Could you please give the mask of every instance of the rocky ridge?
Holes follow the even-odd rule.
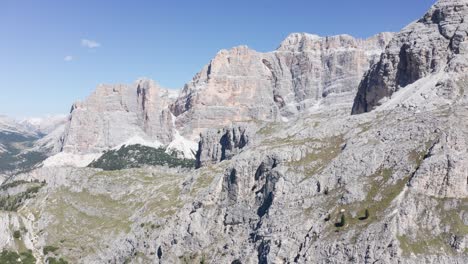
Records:
[[[357,85],[365,71],[376,61],[391,37],[392,33],[382,33],[366,40],[359,40],[347,35],[324,37],[302,33],[294,33],[287,37],[275,52],[261,53],[242,46],[220,51],[213,60],[186,85],[171,108],[177,118],[176,125],[182,133],[193,138],[207,129],[221,128],[234,122],[271,121],[280,120],[308,110],[312,107],[325,108],[349,105],[354,97]]]
[[[295,33],[287,37],[276,51],[268,53],[260,53],[243,46],[221,51],[216,56],[178,95],[162,88],[150,80],[140,80],[131,85],[102,85],[86,100],[73,105],[68,123],[37,144],[42,147],[48,147],[55,156],[44,162],[45,166],[61,166],[65,165],[82,166],[97,158],[105,151],[137,138],[147,146],[158,144],[168,147],[168,152],[180,153],[182,158],[194,158],[197,150],[197,143],[201,134],[211,129],[221,129],[225,126],[263,121],[282,120],[306,111],[315,106],[315,110],[333,107],[350,107],[357,85],[363,74],[376,60],[392,36],[392,33],[382,33],[363,41],[347,35],[324,37],[302,33]]]
[[[465,263],[468,258],[468,183],[467,172],[468,104],[465,88],[468,84],[465,72],[446,66],[440,71],[429,71],[421,78],[392,93],[387,100],[368,108],[369,113],[350,115],[350,105],[321,108],[290,115],[280,111],[281,118],[251,122],[237,122],[202,133],[197,156],[199,169],[193,170],[162,167],[122,170],[110,172],[91,168],[42,168],[15,176],[0,187],[0,222],[0,248],[19,251],[29,249],[38,262],[61,257],[73,263],[409,263]],[[422,19],[404,29],[426,27],[420,22],[428,17],[452,18],[464,16],[468,1],[452,1],[440,0]],[[436,34],[446,23],[399,36],[401,42]],[[175,114],[177,119],[189,112],[202,114],[201,106],[190,105],[188,109]],[[385,94],[386,87],[374,86],[375,94]],[[378,76],[375,69],[381,67],[378,63],[365,76]],[[455,61],[461,66],[466,56],[461,55]],[[415,62],[415,68],[427,70],[426,66]],[[360,100],[363,79],[355,102]],[[385,60],[389,47],[381,57],[380,63]],[[57,248],[52,252],[43,251],[51,246]],[[247,56],[247,64],[252,63],[252,57]],[[183,133],[175,120],[175,127]],[[191,94],[203,93],[202,89]]]
[[[453,74],[462,74],[466,71],[468,64],[467,58],[468,44],[467,40],[468,24],[465,18],[468,14],[468,8],[465,0],[444,0],[436,3],[423,18],[405,28],[392,39],[382,55],[380,61],[372,67],[361,82],[354,104],[352,112],[356,114],[370,111],[397,92],[404,89],[419,80],[433,77],[436,72],[440,74],[438,80],[431,80],[436,82],[436,97],[449,97],[452,89],[443,90],[443,88],[452,85]],[[421,94],[422,98],[430,95]]]

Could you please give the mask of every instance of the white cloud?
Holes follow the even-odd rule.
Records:
[[[86,39],[82,39],[81,41],[81,45],[84,47],[92,49],[97,48],[101,46],[101,44],[93,40]]]
[[[67,61],[68,62],[73,60],[73,56],[69,55],[68,55],[64,57],[64,61]]]

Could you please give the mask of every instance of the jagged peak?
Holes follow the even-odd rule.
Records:
[[[214,59],[231,55],[247,54],[253,52],[257,52],[246,45],[238,45],[240,46],[235,46],[230,49],[221,49],[216,55]]]
[[[358,42],[367,42],[376,43],[378,40],[377,44],[386,44],[392,37],[394,33],[388,32],[382,32],[370,37],[366,39],[362,39],[354,37],[348,34],[343,34],[328,36],[321,36],[313,34],[305,33],[293,33],[289,35],[286,39],[282,41],[280,45],[276,51],[288,51],[299,52],[315,50],[321,49],[323,48],[328,49],[348,47],[351,48],[356,47]]]

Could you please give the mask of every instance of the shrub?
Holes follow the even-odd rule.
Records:
[[[13,236],[14,238],[19,239],[21,236],[21,232],[19,230],[15,230],[17,231],[14,231]]]
[[[342,227],[346,225],[346,221],[344,213],[341,214],[340,222],[336,223],[335,226],[338,227]]]
[[[0,253],[0,263],[5,264],[16,264],[20,263],[25,264],[35,264],[36,260],[32,254],[30,250],[26,252],[16,253],[17,252],[7,251],[5,250]],[[20,262],[18,262],[18,259],[20,259]]]
[[[365,220],[369,218],[369,211],[366,207],[365,211],[364,216],[359,218],[359,220]]]
[[[57,259],[53,257],[49,257],[48,259],[47,257],[47,263],[50,264],[68,264],[68,262],[62,258]]]
[[[54,252],[58,250],[60,248],[53,246],[45,246],[43,249],[43,254],[46,255],[50,252]]]

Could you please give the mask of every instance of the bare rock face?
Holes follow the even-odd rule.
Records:
[[[198,167],[217,163],[221,161],[229,159],[236,154],[248,144],[251,137],[253,136],[254,132],[253,128],[245,125],[232,125],[234,126],[227,127],[220,130],[208,130],[200,136],[198,151],[196,157],[196,167]]]
[[[295,33],[284,40],[276,51],[268,53],[260,53],[243,46],[220,51],[214,59],[185,86],[180,96],[170,108],[177,118],[176,126],[185,135],[195,137],[208,128],[220,128],[235,122],[246,122],[254,120],[273,121],[296,114],[316,105],[331,105],[350,104],[363,74],[378,57],[392,36],[390,33],[383,33],[366,40],[359,40],[347,35],[327,37]]]
[[[84,155],[92,153],[99,153],[124,143],[132,138],[162,145],[175,144],[173,140],[196,144],[200,134],[211,129],[218,129],[235,124],[262,121],[277,121],[303,112],[313,106],[321,105],[325,107],[350,106],[357,86],[364,72],[375,62],[393,34],[383,33],[366,40],[360,40],[344,35],[324,38],[308,34],[291,34],[276,51],[268,53],[260,53],[243,46],[220,51],[214,59],[187,84],[175,102],[171,93],[161,88],[149,80],[141,80],[132,85],[100,85],[85,102],[74,104],[66,125],[43,140],[39,144],[53,150],[53,154],[60,152]],[[60,157],[51,164],[60,164],[65,157]]]
[[[408,26],[395,36],[382,55],[380,61],[372,67],[360,84],[354,103],[352,113],[357,114],[370,111],[380,104],[379,101],[386,97],[390,97],[395,92],[427,76],[441,71],[462,73],[466,71],[468,65],[467,60],[468,43],[467,39],[468,23],[466,19],[468,15],[468,0],[442,0],[433,6],[424,17]]]
[[[82,103],[73,104],[68,124],[65,130],[65,135],[62,150],[66,152],[81,153],[94,153],[109,149],[123,143],[129,139],[136,136],[149,141],[156,141],[166,144],[170,142],[174,134],[173,117],[168,108],[171,101],[168,91],[161,88],[152,81],[146,80],[141,80],[132,85],[100,85],[93,94]]]

